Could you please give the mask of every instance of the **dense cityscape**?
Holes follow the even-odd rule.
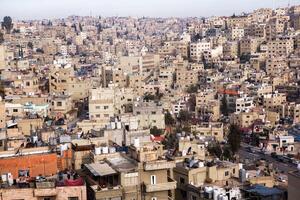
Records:
[[[37,20],[20,20],[6,15],[1,21],[0,44],[0,200],[300,200],[300,5],[276,8],[260,8],[247,13],[210,17],[135,17],[71,16],[63,18]]]

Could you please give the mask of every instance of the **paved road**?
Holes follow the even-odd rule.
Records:
[[[259,152],[260,150],[259,148],[251,146],[246,144],[242,144],[239,153],[240,159],[248,159],[250,163],[251,162],[255,162],[257,160],[264,159],[268,162],[273,164],[274,169],[278,168],[279,172],[284,172],[282,173],[287,174],[287,172],[296,170],[297,169],[295,165],[288,163],[286,163],[280,162],[271,157],[271,155],[267,154],[263,154]],[[250,147],[255,150],[254,151],[253,153],[247,151],[246,148],[248,147]]]

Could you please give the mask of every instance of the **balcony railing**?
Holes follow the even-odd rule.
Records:
[[[34,189],[34,196],[39,197],[55,196],[57,195],[57,191],[56,188],[36,188],[38,189]]]
[[[98,186],[92,186],[93,191],[94,189],[96,199],[109,198],[113,198],[122,197],[123,193],[123,188],[120,186],[109,187],[105,188],[101,188]]]
[[[168,182],[163,183],[151,184],[146,184],[145,187],[146,192],[154,192],[165,191],[172,190],[176,189],[177,182],[174,180],[170,178],[168,178]]]
[[[147,171],[156,170],[167,169],[174,168],[176,165],[174,161],[158,160],[159,161],[145,162],[144,165],[144,169]]]

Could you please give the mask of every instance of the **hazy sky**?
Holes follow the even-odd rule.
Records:
[[[247,12],[257,8],[266,7],[270,7],[268,8],[287,6],[289,2],[292,5],[300,4],[300,0],[0,0],[0,19],[7,15],[11,16],[16,19],[30,19],[53,18],[65,17],[71,15],[86,15],[117,16],[150,16],[165,17],[174,16],[183,17],[192,16],[197,17],[206,16],[231,15],[234,13],[238,14],[242,12]]]

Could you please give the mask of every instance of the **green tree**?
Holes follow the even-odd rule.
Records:
[[[225,92],[225,90],[224,88],[224,93],[222,99],[221,107],[221,111],[224,116],[228,116],[228,111],[227,100]]]
[[[230,149],[234,155],[238,150],[239,150],[241,141],[241,132],[238,126],[234,124],[231,124],[229,128],[229,132],[227,137],[228,141],[227,139]]]
[[[220,144],[218,143],[212,143],[208,146],[208,150],[209,154],[214,156],[218,158],[221,158],[222,156],[222,149]]]
[[[197,93],[198,89],[198,85],[194,84],[190,85],[187,89],[187,93],[192,94],[193,93]]]
[[[154,135],[155,136],[160,136],[162,134],[162,130],[157,128],[156,126],[152,127],[150,130],[150,134]]]
[[[189,107],[190,111],[195,111],[196,105],[196,95],[194,94],[192,94],[189,99],[188,102]]]
[[[228,146],[224,146],[223,149],[223,155],[222,153],[223,159],[227,159],[232,160],[233,157],[232,152],[230,148],[230,146],[226,145]]]
[[[32,42],[28,42],[27,44],[28,48],[33,49],[33,43]]]
[[[0,30],[0,43],[1,45],[4,41],[4,36],[2,32]]]
[[[179,112],[178,119],[180,122],[184,122],[184,123],[189,121],[191,118],[191,114],[186,110],[182,110]]]
[[[3,28],[5,29],[7,33],[10,33],[13,27],[13,25],[12,20],[10,16],[6,16],[3,18],[2,27]]]
[[[79,29],[81,33],[83,30],[81,23],[79,23]]]
[[[175,124],[175,120],[171,114],[172,113],[168,112],[166,113],[165,114],[165,124],[168,125],[174,125]]]
[[[5,90],[4,86],[2,82],[0,82],[0,95],[2,99],[5,97]]]

